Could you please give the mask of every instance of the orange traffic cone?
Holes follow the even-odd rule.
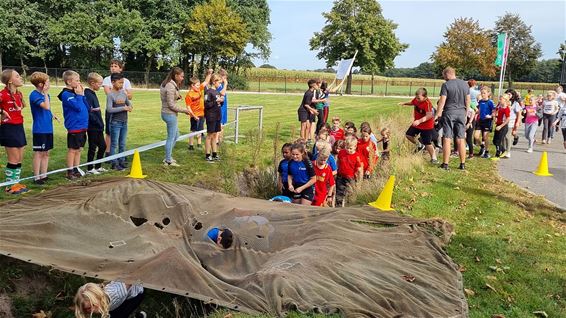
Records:
[[[368,203],[371,206],[382,211],[392,211],[391,204],[395,180],[395,176],[390,176],[383,189],[376,201]]]
[[[145,178],[148,176],[144,175],[143,175],[140,157],[138,150],[135,150],[130,173],[127,177],[139,179]]]
[[[542,176],[553,176],[553,174],[549,173],[548,166],[547,152],[545,150],[542,154],[537,170],[533,172],[535,175]]]

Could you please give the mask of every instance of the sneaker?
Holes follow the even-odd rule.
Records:
[[[111,169],[114,170],[118,171],[122,171],[126,168],[123,167],[119,164],[113,164]]]
[[[66,177],[69,181],[73,181],[77,179],[78,177],[72,172],[67,172],[67,176]]]
[[[543,139],[542,142],[542,144],[546,144],[547,143],[546,140]]]
[[[511,157],[510,152],[507,152],[501,155],[503,156],[500,157],[508,159]]]
[[[147,314],[143,311],[141,311],[135,314],[137,315],[133,316],[136,318],[147,318]]]
[[[448,171],[449,169],[449,167],[447,163],[442,163],[439,167],[444,170]]]
[[[417,153],[421,152],[425,149],[425,145],[419,143],[416,147],[416,148],[415,152]]]
[[[467,157],[468,160],[475,158],[474,157],[473,153],[470,153]]]
[[[519,140],[519,136],[514,136],[513,143],[511,144],[516,145],[517,145]]]
[[[5,190],[6,193],[15,195],[24,193],[29,191],[29,190],[25,185],[18,183],[8,186]]]
[[[220,159],[221,158],[217,155],[215,156],[214,157],[213,155],[212,160],[219,161]]]
[[[96,168],[97,172],[101,173],[108,172],[108,169],[106,169],[102,167],[101,167],[97,169]]]
[[[172,161],[170,162],[164,161],[164,166],[170,167],[169,166],[177,167],[181,166],[175,161]]]
[[[527,148],[529,149],[525,152],[529,153],[532,153],[533,152],[533,148]]]
[[[481,147],[480,150],[477,155],[480,157],[483,157],[486,152],[484,147]]]
[[[551,144],[552,140],[552,138],[549,138],[547,142],[547,144]]]
[[[210,163],[214,163],[214,160],[212,156],[207,156],[206,155],[205,160]]]
[[[93,169],[87,171],[87,174],[95,175],[99,175],[100,173],[100,172],[93,168]]]
[[[188,148],[189,152],[190,151],[194,150],[194,146],[193,145],[189,145]]]
[[[438,164],[439,163],[438,159],[431,159],[430,163],[431,161],[431,164]]]
[[[489,159],[491,156],[490,157],[489,152],[484,152],[482,156],[480,157],[482,158]]]
[[[460,163],[459,168],[457,169],[461,170],[465,170],[465,163]]]
[[[33,184],[40,185],[44,185],[45,183],[44,179],[37,179],[33,181],[35,183]]]
[[[496,151],[495,157],[498,158],[501,156],[501,152],[500,151]]]

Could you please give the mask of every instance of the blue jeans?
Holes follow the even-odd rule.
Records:
[[[113,155],[125,151],[126,144],[127,130],[128,127],[127,122],[112,121],[109,123],[111,143],[110,148],[110,155]],[[113,164],[118,164],[123,165],[126,157],[121,157],[114,161],[113,160]]]
[[[179,136],[178,124],[177,119],[177,115],[173,114],[161,113],[162,120],[166,123],[167,129],[167,138],[165,146],[165,162],[172,162],[172,152],[175,145],[176,141]]]

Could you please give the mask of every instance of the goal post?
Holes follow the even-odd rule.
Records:
[[[241,113],[243,112],[254,111],[258,111],[258,129],[261,133],[263,125],[263,106],[241,105],[242,106],[237,106],[235,109],[235,122],[234,143],[238,145],[239,139],[240,121]]]

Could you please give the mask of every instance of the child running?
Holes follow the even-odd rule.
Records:
[[[498,158],[505,152],[505,146],[504,141],[505,137],[508,132],[508,124],[510,120],[510,107],[509,95],[505,94],[500,97],[500,102],[497,108],[497,115],[495,131],[493,139],[493,142],[496,148],[496,152],[495,157]]]
[[[421,150],[423,146],[417,145],[418,142],[415,136],[420,135],[423,144],[431,158],[431,163],[435,164],[438,163],[435,148],[432,143],[434,126],[433,106],[427,95],[427,90],[424,88],[420,88],[415,92],[415,97],[410,102],[400,103],[398,105],[412,106],[414,107],[413,116],[414,114],[414,119],[411,125],[406,132],[406,137],[409,141],[417,146],[417,150]]]
[[[527,100],[525,97],[525,136],[528,142],[528,147],[527,152],[532,154],[535,141],[535,135],[538,127],[538,123],[537,108],[532,101],[532,95],[527,102]],[[530,96],[527,93],[527,97]],[[530,89],[529,92],[530,94]]]
[[[128,127],[128,113],[132,111],[133,107],[126,93],[123,89],[124,81],[124,76],[120,73],[115,73],[111,75],[112,90],[107,95],[106,111],[110,114],[108,124],[110,127],[111,142],[110,151],[111,156],[115,154],[124,152],[126,148],[126,142]],[[126,169],[125,161],[125,157],[120,157],[122,158],[115,159],[112,164],[112,169],[119,171]]]
[[[336,206],[340,207],[344,206],[344,200],[350,188],[354,186],[356,180],[361,180],[363,177],[363,167],[362,160],[356,150],[357,148],[357,139],[354,137],[347,137],[345,141],[345,149],[340,150],[338,157],[338,169],[336,183]]]
[[[49,158],[49,152],[53,147],[53,119],[56,118],[51,112],[50,97],[48,93],[50,86],[49,77],[46,73],[40,72],[33,72],[30,79],[35,88],[30,94],[30,108],[32,113],[33,121],[32,133],[33,135],[33,160],[34,184],[43,185],[47,180],[47,174]]]
[[[87,82],[89,86],[84,92],[86,101],[89,108],[89,121],[87,133],[88,139],[88,143],[87,162],[92,162],[95,158],[98,160],[103,158],[106,150],[106,142],[104,136],[104,124],[101,112],[99,101],[96,93],[102,85],[103,80],[102,76],[93,72],[88,74]],[[87,173],[95,175],[108,171],[104,168],[103,168],[101,163],[93,165],[87,165]]]
[[[330,135],[334,137],[335,141],[344,139],[344,131],[341,127],[341,122],[340,117],[336,116],[332,118],[332,127],[330,131]]]
[[[478,127],[481,132],[481,142],[480,151],[477,155],[483,158],[490,158],[489,151],[489,133],[491,132],[493,123],[493,116],[495,116],[495,106],[493,102],[490,98],[491,96],[491,92],[489,88],[484,86],[480,91],[480,98],[478,102],[479,116],[479,120]]]
[[[185,102],[190,113],[189,112],[190,120],[190,131],[195,132],[204,130],[204,92],[210,81],[213,72],[210,68],[203,83],[201,83],[197,76],[190,79],[190,88],[185,98]],[[189,139],[189,144],[188,148],[190,151],[194,150],[194,138],[192,135]],[[201,147],[202,134],[197,134],[197,147]]]
[[[390,158],[390,132],[389,128],[384,127],[380,132],[381,136],[381,140],[377,141],[382,143],[382,149],[381,156],[382,160],[389,160]]]
[[[552,126],[555,127],[560,127],[562,133],[563,139],[563,146],[566,151],[566,107],[561,107],[557,117]]]
[[[332,202],[335,184],[332,168],[327,164],[327,160],[331,157],[329,147],[324,147],[318,154],[317,159],[313,162],[314,166],[314,172],[316,177],[314,198],[313,198],[312,206],[329,206],[328,201]]]
[[[288,184],[289,190],[293,195],[293,203],[296,203],[306,205],[311,205],[313,198],[313,186],[316,180],[313,166],[307,155],[305,146],[301,144],[294,144],[291,149],[292,160],[288,163]]]
[[[86,133],[88,129],[89,117],[89,110],[84,95],[84,89],[81,83],[79,74],[73,71],[69,70],[63,73],[63,77],[66,87],[59,93],[58,98],[62,101],[64,121],[65,128],[67,129],[67,146],[68,150],[67,155],[67,179],[74,180],[82,176],[81,172],[77,169],[80,163],[82,149],[86,142]]]
[[[360,137],[357,142],[357,152],[359,153],[363,166],[363,175],[364,179],[370,179],[379,157],[375,143],[371,141],[370,137],[371,133],[371,129],[368,124],[361,128],[360,132]]]
[[[21,174],[24,148],[27,144],[23,123],[24,119],[22,115],[22,110],[25,106],[23,95],[18,88],[23,85],[23,81],[19,73],[12,69],[6,69],[1,74],[1,80],[5,87],[0,93],[0,101],[1,117],[2,121],[0,125],[0,145],[5,147],[7,158],[7,163],[5,171],[6,182],[19,182]],[[6,187],[5,192],[9,194],[20,194],[28,191],[27,186],[18,183]]]

